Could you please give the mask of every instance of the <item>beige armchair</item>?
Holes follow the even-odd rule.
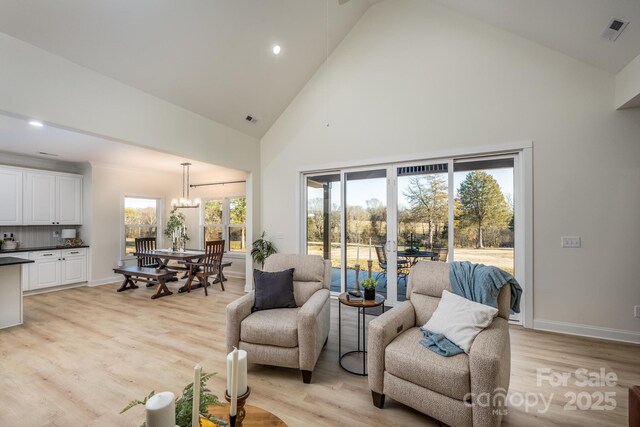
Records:
[[[443,357],[422,346],[419,341],[424,337],[419,328],[425,324],[435,310],[444,289],[451,290],[449,278],[449,264],[440,262],[422,261],[411,267],[407,289],[408,300],[370,322],[368,349],[369,383],[374,405],[379,408],[383,408],[385,395],[449,425],[456,426],[499,426],[505,409],[504,403],[508,389],[510,377],[510,342],[508,325],[510,290],[508,285],[503,287],[498,298],[498,315],[490,326],[477,335],[468,355],[464,353],[449,357]]]
[[[274,272],[293,268],[294,294],[297,308],[285,308],[251,312],[255,295],[253,291],[236,300],[227,306],[227,327],[226,340],[228,353],[234,346],[247,352],[248,362],[252,363],[301,369],[304,383],[310,383],[313,370],[321,351],[328,339],[330,324],[330,302],[331,262],[323,260],[320,256],[273,254],[265,262],[264,271]]]

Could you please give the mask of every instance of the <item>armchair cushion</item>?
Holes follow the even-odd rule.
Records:
[[[457,400],[463,400],[466,394],[470,392],[470,377],[469,356],[463,353],[450,357],[443,357],[422,346],[419,342],[423,336],[419,327],[413,327],[400,335],[385,348],[385,370],[396,377]]]
[[[268,345],[291,348],[298,346],[298,330],[297,315],[300,309],[298,308],[282,308],[273,310],[256,311],[244,319],[241,324],[240,337],[241,341],[256,344]]]
[[[269,272],[279,271],[290,268],[294,268],[293,275],[293,285],[295,302],[298,307],[302,307],[314,293],[325,286],[325,271],[327,268],[323,259],[319,256],[291,254],[275,254],[267,258],[264,267],[264,271]]]
[[[297,307],[294,296],[293,279],[294,269],[291,268],[283,271],[273,272],[266,272],[258,270],[254,270],[255,302],[252,311],[285,308],[293,308]]]

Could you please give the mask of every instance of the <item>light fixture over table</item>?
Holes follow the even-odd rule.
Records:
[[[200,205],[200,199],[196,198],[193,202],[190,198],[190,187],[189,178],[190,172],[189,170],[191,163],[181,163],[183,168],[182,185],[182,196],[179,200],[173,199],[171,203],[173,208],[198,208]]]

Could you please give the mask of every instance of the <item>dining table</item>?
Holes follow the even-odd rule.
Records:
[[[133,255],[137,257],[148,257],[153,258],[160,268],[166,268],[176,270],[186,270],[189,279],[186,284],[178,289],[178,293],[188,292],[188,291],[202,287],[202,283],[192,284],[191,277],[197,267],[195,264],[201,263],[205,255],[205,250],[189,249],[181,251],[174,251],[171,249],[157,249],[148,251],[134,252]],[[232,264],[231,262],[223,262],[221,265],[220,278],[217,280],[226,281],[222,270]],[[168,264],[172,260],[184,263],[187,266],[183,268],[177,268]]]
[[[425,259],[430,259],[432,260],[438,256],[437,252],[425,251],[419,251],[404,250],[400,251],[397,251],[397,257],[406,259],[410,267],[414,265],[419,261]]]

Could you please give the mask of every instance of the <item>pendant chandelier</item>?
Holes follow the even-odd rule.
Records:
[[[179,200],[173,199],[171,203],[173,208],[198,208],[200,205],[200,199],[196,198],[193,202],[190,197],[190,183],[189,178],[190,172],[189,170],[191,163],[181,163],[183,168],[182,175],[182,196]]]

